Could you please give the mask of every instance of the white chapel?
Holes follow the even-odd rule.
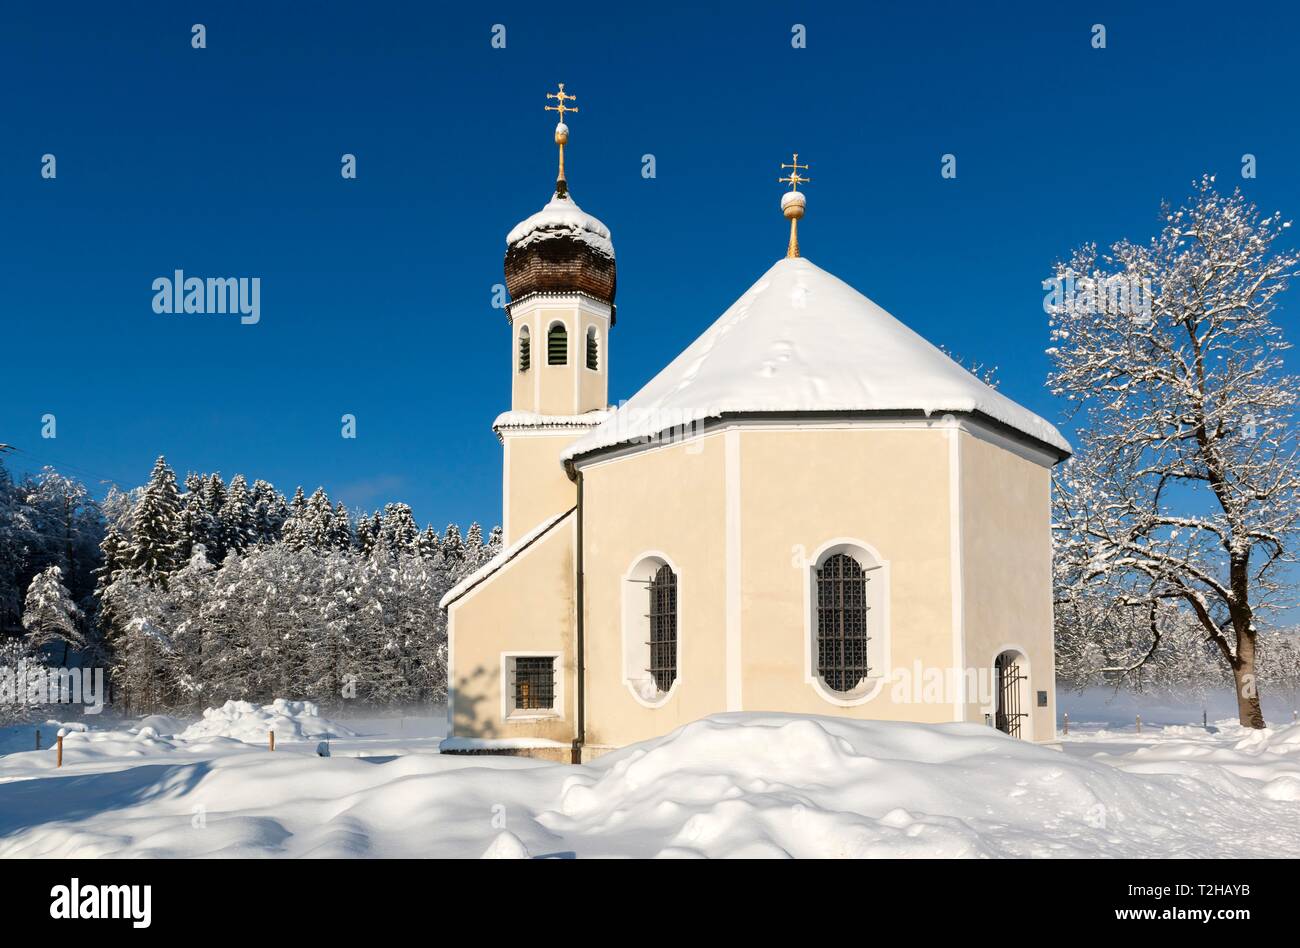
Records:
[[[499,555],[448,593],[450,729],[446,752],[521,753],[576,763],[719,712],[765,711],[887,720],[987,723],[1023,740],[1054,740],[1055,704],[1049,474],[1071,449],[1055,427],[979,380],[859,291],[800,255],[797,227],[807,207],[798,155],[789,164],[781,210],[789,222],[788,248],[698,338],[616,410],[609,407],[608,372],[616,323],[616,262],[609,228],[577,206],[563,170],[572,94],[555,93],[560,172],[551,201],[508,233],[505,258],[512,403],[492,424],[503,450],[503,547]]]

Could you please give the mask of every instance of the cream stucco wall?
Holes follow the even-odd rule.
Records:
[[[503,452],[503,545],[508,547],[544,521],[576,505],[576,487],[566,474],[558,459],[563,448],[584,433],[586,429],[538,430],[505,430],[501,431]]]
[[[450,717],[454,736],[496,739],[534,737],[566,742],[572,741],[574,725],[574,608],[573,589],[576,516],[569,514],[516,558],[449,606]],[[561,700],[556,717],[513,721],[502,718],[502,654],[506,652],[553,652],[563,653],[557,661]]]
[[[1055,739],[1055,688],[1050,520],[1051,469],[997,438],[963,431],[960,440],[963,569],[964,587],[965,660],[968,665],[989,671],[998,653],[1009,648],[1024,653],[1028,660],[1028,697],[1029,733],[1021,735],[1036,742]],[[971,700],[966,707],[966,720],[981,721],[991,709]],[[1048,706],[1039,708],[1035,699],[1037,690],[1047,691]]]
[[[950,564],[947,432],[919,426],[894,428],[831,428],[785,431],[742,430],[740,437],[742,540],[743,705],[746,710],[775,710],[893,720],[952,721],[953,706],[945,703],[895,703],[895,690],[883,680],[872,698],[849,707],[830,702],[818,685],[807,680],[814,556],[832,540],[857,540],[875,550],[889,565],[889,637],[885,675],[897,667],[951,667],[953,658]],[[869,615],[869,635],[882,634],[883,616]]]
[[[617,747],[662,733],[725,708],[725,603],[722,595],[725,579],[725,462],[723,438],[709,437],[693,443],[670,445],[622,459],[589,466],[583,470],[585,633],[587,660],[587,743]],[[667,701],[652,709],[639,702],[624,683],[623,597],[628,586],[627,571],[647,553],[663,554],[678,571],[679,677]]]
[[[659,734],[704,715],[731,710],[772,710],[872,718],[951,722],[957,713],[952,702],[895,704],[893,689],[882,685],[869,700],[852,705],[830,700],[809,680],[811,556],[829,542],[853,537],[874,548],[890,565],[890,664],[954,665],[950,575],[949,432],[915,426],[766,429],[745,426],[583,468],[588,722],[588,742],[617,746]],[[679,568],[679,680],[660,707],[647,707],[624,684],[622,599],[628,567],[646,554],[660,554]]]
[[[1001,647],[1019,648],[1028,658],[1031,739],[1051,739],[1053,715],[1048,461],[1029,459],[1017,445],[962,430],[962,423],[947,419],[785,425],[736,422],[690,440],[582,463],[587,745],[595,748],[623,746],[718,712],[767,710],[891,720],[983,722],[985,709],[970,692],[899,687],[896,672],[930,671],[957,677],[970,666],[989,667]],[[499,654],[506,649],[565,649],[566,707],[573,707],[574,567],[574,516],[452,609],[457,736],[534,736],[565,740],[573,737],[573,718],[536,725],[504,724],[479,708],[500,708]],[[871,580],[887,583],[887,598],[869,620],[880,651],[870,690],[850,702],[823,689],[811,668],[813,559],[830,544],[859,543],[886,565]],[[645,597],[644,587],[629,582],[628,570],[648,555],[669,561],[678,574],[678,680],[667,696],[640,697],[626,684],[627,596]],[[509,451],[537,449],[528,466],[559,468],[557,446],[569,438],[511,438]],[[1048,708],[1032,708],[1034,691],[1048,690]],[[561,483],[550,504],[562,503]]]

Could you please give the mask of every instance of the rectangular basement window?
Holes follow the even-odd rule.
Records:
[[[514,720],[544,717],[560,717],[559,686],[556,673],[557,654],[524,654],[503,655],[505,677],[503,695],[507,719]]]

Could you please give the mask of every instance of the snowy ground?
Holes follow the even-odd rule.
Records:
[[[56,770],[53,750],[30,751],[32,727],[0,729],[0,805],[0,856],[759,856],[1189,856],[1289,856],[1300,850],[1300,725],[1253,733],[1231,724],[1117,730],[1077,724],[1061,750],[1026,745],[978,725],[919,726],[767,714],[718,715],[578,768],[514,758],[437,755],[442,717],[327,721],[292,707],[249,712],[217,714],[226,727],[175,721],[100,722],[66,736],[64,767]],[[278,717],[285,734],[270,753],[256,724]],[[329,758],[315,755],[321,732],[332,733]]]

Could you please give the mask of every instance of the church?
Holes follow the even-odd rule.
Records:
[[[755,711],[936,723],[974,721],[1036,743],[1056,739],[1049,475],[1071,448],[1055,427],[978,379],[859,291],[800,255],[797,230],[807,206],[798,154],[789,162],[780,209],[789,226],[787,251],[686,349],[617,409],[609,405],[608,383],[616,316],[616,260],[609,229],[575,203],[563,169],[573,97],[561,85],[547,109],[558,113],[559,176],[550,202],[508,233],[505,257],[512,404],[492,424],[503,450],[503,545],[498,555],[447,593],[449,752],[523,754],[579,763],[712,714]]]

